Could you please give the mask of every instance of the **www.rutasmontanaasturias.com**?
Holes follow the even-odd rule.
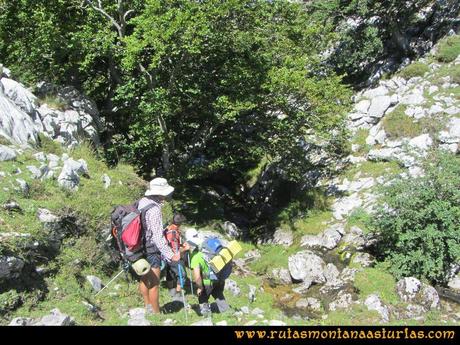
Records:
[[[383,328],[378,330],[349,330],[338,328],[334,330],[293,330],[290,328],[283,330],[271,330],[267,331],[263,330],[235,330],[234,332],[236,339],[455,339],[456,332],[453,330],[414,330],[407,327],[403,329],[391,330]]]

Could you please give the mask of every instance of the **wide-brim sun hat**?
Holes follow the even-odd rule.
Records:
[[[194,228],[188,228],[185,233],[185,238],[187,243],[192,246],[197,247],[201,246],[204,240],[200,233]]]
[[[174,190],[174,187],[170,186],[165,178],[156,178],[151,181],[150,180],[149,189],[145,192],[145,196],[159,195],[160,196],[167,196],[171,194]]]

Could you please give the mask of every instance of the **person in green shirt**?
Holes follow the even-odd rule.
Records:
[[[190,267],[193,273],[193,281],[196,283],[198,299],[200,307],[200,313],[204,316],[211,314],[211,308],[209,304],[209,298],[212,296],[215,300],[216,312],[225,312],[229,307],[224,295],[225,280],[210,280],[210,268],[204,257],[203,253],[199,250],[203,240],[202,236],[198,233],[196,229],[191,228],[186,231],[186,240],[190,248]]]

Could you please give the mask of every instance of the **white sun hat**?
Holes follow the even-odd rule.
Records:
[[[150,180],[149,189],[145,192],[145,196],[150,196],[154,195],[167,196],[173,192],[174,191],[174,187],[170,186],[165,178],[156,178],[151,181]]]
[[[191,245],[197,247],[199,247],[203,242],[204,241],[200,233],[194,228],[188,228],[185,233],[186,242],[187,242]]]

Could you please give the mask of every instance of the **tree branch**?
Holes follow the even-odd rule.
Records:
[[[111,16],[102,8],[102,5],[100,0],[98,0],[98,5],[95,5],[93,1],[91,0],[86,0],[87,3],[95,10],[100,13],[109,20],[116,29],[120,38],[123,38],[124,34],[121,25]],[[120,3],[121,0],[119,0]]]

